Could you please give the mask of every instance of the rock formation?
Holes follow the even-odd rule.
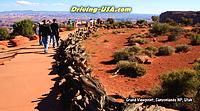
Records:
[[[16,36],[15,38],[10,40],[12,44],[13,42],[14,46],[18,46],[26,43],[29,41],[29,38],[21,36]]]
[[[165,22],[167,18],[173,19],[175,22],[180,23],[181,23],[182,19],[182,17],[186,18],[190,18],[193,19],[193,23],[195,24],[200,23],[200,11],[194,12],[196,11],[169,11],[162,13],[160,16],[160,22]]]

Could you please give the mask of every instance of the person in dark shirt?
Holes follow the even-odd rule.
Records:
[[[44,53],[47,53],[48,51],[48,42],[49,36],[50,36],[52,32],[50,26],[48,25],[46,20],[41,21],[44,23],[40,26],[39,31],[39,36],[42,37],[42,42],[44,46]]]
[[[59,27],[57,22],[56,24],[56,19],[53,19],[53,23],[50,25],[52,32],[51,38],[53,39],[53,46],[55,49],[55,43],[56,43],[58,48],[59,44]]]

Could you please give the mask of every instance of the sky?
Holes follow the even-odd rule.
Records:
[[[200,0],[0,0],[0,12],[5,11],[20,10],[24,10],[43,11],[69,11],[71,6],[75,5],[78,6],[84,6],[99,7],[104,5],[108,6],[125,7],[132,7],[132,13],[149,14],[159,14],[166,11],[200,11],[200,5],[199,7],[200,1]]]

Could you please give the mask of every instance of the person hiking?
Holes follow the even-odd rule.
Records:
[[[58,48],[59,45],[59,28],[58,23],[55,22],[58,20],[54,19],[53,18],[53,22],[50,26],[52,30],[52,34],[51,37],[53,40],[53,48],[55,48],[55,42]]]
[[[39,31],[39,36],[42,37],[42,42],[44,46],[44,53],[48,53],[48,44],[49,36],[51,35],[51,31],[52,33],[49,23],[48,25],[46,20],[41,21],[44,23],[40,26]]]
[[[49,46],[53,40],[52,36],[50,35],[49,42]],[[50,26],[52,22],[53,21],[48,19],[47,22],[48,25]]]
[[[40,24],[41,23],[37,23],[36,25],[35,23],[35,32],[37,36],[39,36],[39,41],[39,45],[42,45],[41,35],[40,37],[39,34]]]

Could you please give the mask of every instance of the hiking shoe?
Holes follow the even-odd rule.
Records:
[[[45,51],[44,50],[44,54],[47,54],[49,52]]]

